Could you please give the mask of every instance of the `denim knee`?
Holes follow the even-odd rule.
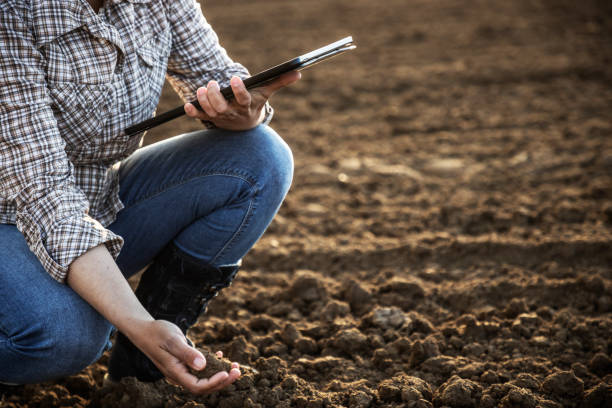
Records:
[[[251,130],[254,134],[252,138],[258,143],[259,148],[250,150],[252,154],[258,154],[262,157],[253,159],[258,160],[261,165],[258,180],[262,188],[267,189],[271,189],[279,195],[279,201],[281,201],[287,193],[292,182],[294,167],[292,151],[285,141],[271,128],[267,126],[259,126]]]
[[[85,319],[78,313],[70,315],[64,314],[53,317],[48,315],[38,321],[29,323],[21,330],[4,339],[6,356],[1,356],[4,364],[12,364],[16,368],[5,381],[22,384],[41,382],[75,374],[99,359],[103,352],[110,346],[109,335],[113,326],[100,316],[90,319]]]

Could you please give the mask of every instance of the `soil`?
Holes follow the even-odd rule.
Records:
[[[1,407],[313,407],[610,407],[612,401],[612,5],[607,0],[437,0],[387,0],[383,3],[363,0],[229,0],[205,2],[203,10],[232,56],[256,71],[352,33],[359,49],[303,73],[303,80],[273,97],[276,114],[273,125],[294,149],[296,167],[293,187],[272,226],[248,256],[234,284],[217,297],[189,335],[198,347],[222,351],[232,360],[251,367],[232,387],[211,396],[195,397],[164,381],[146,385],[129,378],[116,385],[103,384],[108,355],[73,377],[2,391]],[[148,134],[147,143],[199,127],[198,122],[182,119]],[[166,89],[159,111],[174,107],[179,101]]]

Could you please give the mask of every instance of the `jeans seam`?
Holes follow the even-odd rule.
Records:
[[[210,263],[214,265],[217,259],[223,255],[227,250],[231,249],[233,244],[241,235],[244,230],[249,224],[253,213],[256,207],[255,203],[257,199],[257,190],[254,195],[252,200],[249,200],[249,206],[242,221],[237,229],[230,239],[226,243],[217,253],[211,260]],[[251,185],[251,189],[255,186]]]
[[[245,182],[252,188],[256,184],[248,174],[241,174],[238,172],[211,172],[197,175],[185,180],[179,182],[173,183],[169,183],[161,187],[154,192],[133,202],[128,205],[124,205],[124,210],[134,207],[142,202],[153,198],[164,193],[168,190],[172,188],[181,186],[190,182],[196,179],[201,178],[212,176],[224,176],[237,178]]]

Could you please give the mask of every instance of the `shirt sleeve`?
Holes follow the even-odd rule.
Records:
[[[89,204],[84,194],[75,184],[72,166],[64,150],[65,144],[60,134],[50,105],[51,101],[47,91],[42,55],[33,45],[33,37],[21,19],[10,11],[3,10],[0,14],[0,76],[2,83],[0,90],[0,195],[7,200],[12,201],[17,209],[16,224],[24,236],[30,248],[50,275],[59,282],[65,282],[69,266],[73,260],[91,248],[104,243],[114,257],[118,256],[123,242],[121,238],[105,228],[97,221],[88,215]]]
[[[209,80],[216,80],[222,88],[229,85],[230,78],[235,75],[243,79],[250,75],[246,68],[229,57],[226,51],[220,44],[216,34],[203,15],[199,4],[194,0],[178,0],[166,3],[168,6],[168,16],[172,32],[172,49],[169,57],[167,72],[169,81],[182,99],[186,102],[196,99],[196,92],[198,88],[205,85]],[[268,124],[271,120],[273,115],[273,109],[267,102],[265,108],[264,124]]]

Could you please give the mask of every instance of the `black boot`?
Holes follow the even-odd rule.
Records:
[[[138,299],[154,318],[166,320],[175,324],[185,333],[196,321],[199,315],[205,312],[208,302],[222,289],[230,285],[240,265],[217,268],[203,263],[180,250],[170,243],[155,259],[153,263],[143,274],[135,293]],[[140,381],[151,382],[161,379],[163,375],[152,362],[121,333],[118,333],[110,359],[108,372],[111,380],[118,381],[123,377],[134,376]]]

